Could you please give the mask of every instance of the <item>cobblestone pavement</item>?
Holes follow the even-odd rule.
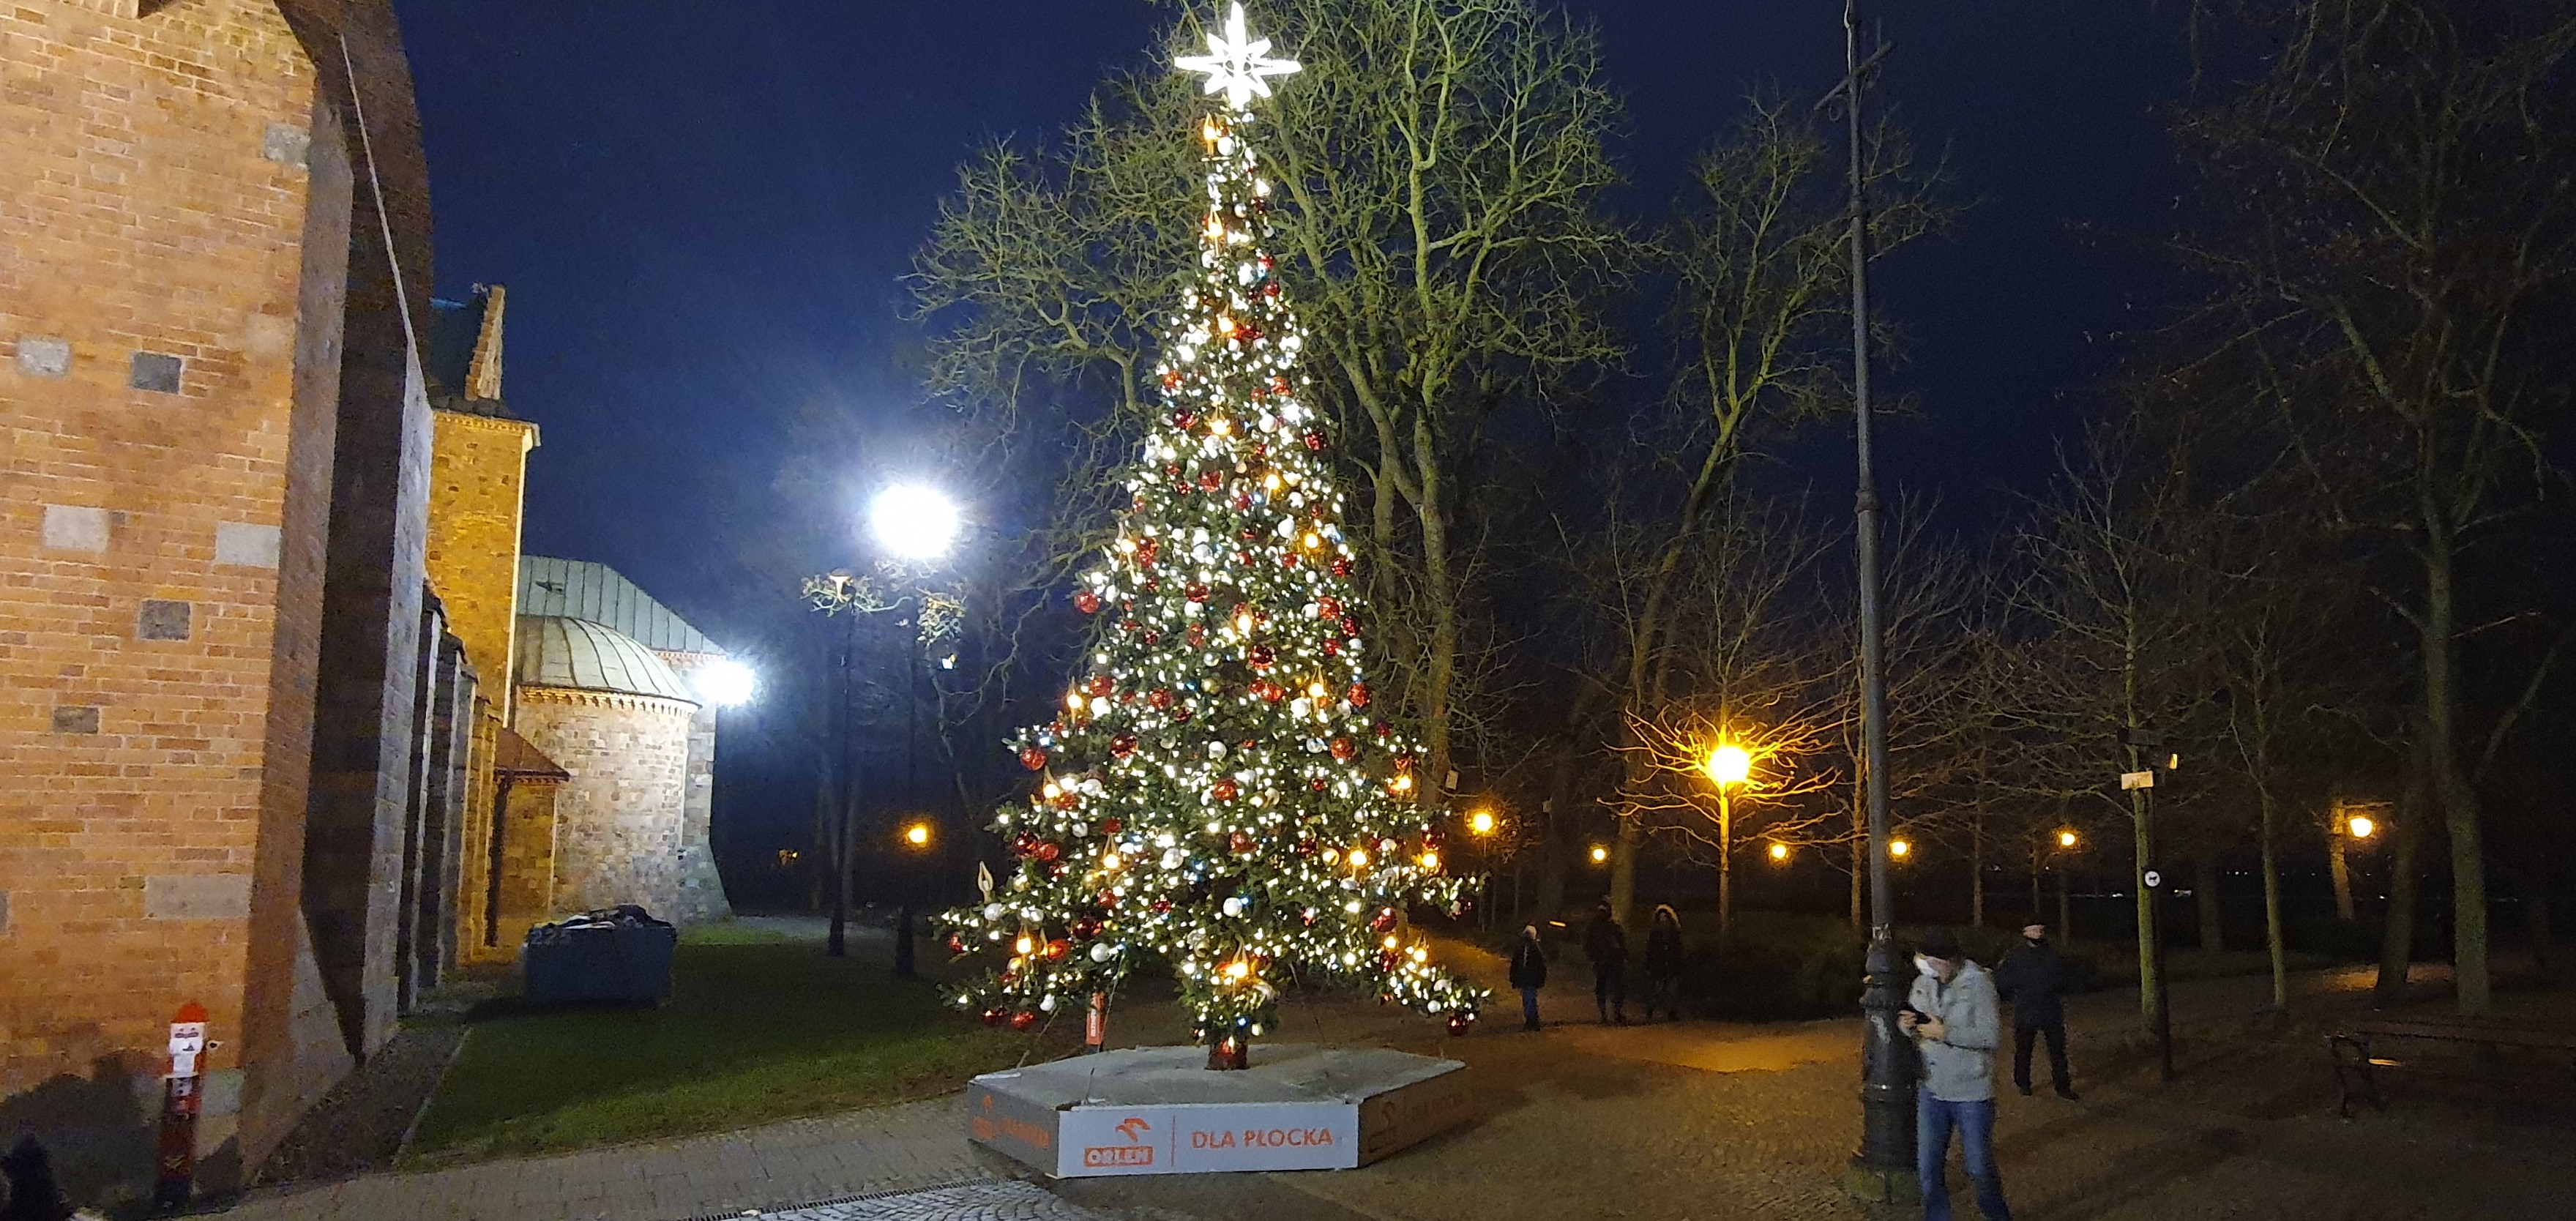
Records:
[[[1841,1218],[1886,1221],[1912,1212],[1860,1208],[1835,1187],[1859,1130],[1856,1021],[1753,1026],[1695,1022],[1621,1028],[1569,1022],[1532,1035],[1500,1021],[1458,1040],[1417,1019],[1364,1002],[1292,1001],[1276,1039],[1382,1045],[1468,1061],[1476,1114],[1469,1127],[1359,1171],[1081,1180],[1041,1187],[963,1141],[954,1100],[920,1103],[705,1137],[350,1182],[253,1198],[226,1215],[238,1221],[362,1218],[366,1221],[662,1221],[762,1212],[804,1221],[999,1217],[1105,1221],[1545,1221]],[[2151,1047],[2136,1036],[2135,997],[2113,993],[2077,999],[2072,1048],[2082,1102],[2004,1094],[1996,1148],[2016,1216],[2028,1221],[2278,1218],[2282,1221],[2444,1221],[2565,1215],[2559,1182],[2576,1116],[2520,1099],[2464,1098],[2430,1090],[2398,1094],[2389,1112],[2338,1122],[2319,1034],[2359,1001],[2367,972],[2303,977],[2297,1025],[2251,1020],[2265,982],[2223,981],[2177,986],[2182,1080],[2158,1081]],[[1113,1026],[1119,1041],[1177,1042],[1178,1020],[1139,1000]],[[1551,1014],[1588,1009],[1588,996],[1571,987],[1549,997]],[[2576,997],[2560,991],[2546,1002],[2567,1009]]]
[[[1030,1183],[1005,1180],[956,1185],[760,1214],[762,1221],[1106,1221],[1101,1215],[1067,1202]]]

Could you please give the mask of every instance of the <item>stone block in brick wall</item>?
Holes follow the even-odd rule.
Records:
[[[112,519],[108,510],[98,507],[49,504],[43,507],[42,541],[45,548],[72,551],[103,552],[109,547]]]
[[[237,920],[249,916],[252,878],[246,873],[221,874],[179,874],[147,876],[144,880],[145,914],[148,919],[169,920]]]
[[[282,534],[279,526],[237,522],[223,522],[216,525],[215,562],[220,565],[273,569],[280,567]]]
[[[184,601],[160,599],[148,599],[143,602],[138,617],[136,635],[138,639],[157,641],[185,641],[191,638],[193,605]]]
[[[301,169],[306,167],[312,139],[310,129],[299,125],[272,121],[264,130],[261,143],[261,154],[264,159]]]
[[[128,384],[131,389],[176,395],[181,392],[185,363],[182,357],[171,354],[137,350],[131,357]]]
[[[51,723],[53,732],[60,734],[98,734],[101,730],[101,709],[96,706],[57,706],[52,710]]]
[[[67,340],[55,336],[20,336],[16,346],[16,365],[21,372],[33,377],[60,378],[67,375],[70,367],[71,345]]]

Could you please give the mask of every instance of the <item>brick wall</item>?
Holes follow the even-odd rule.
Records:
[[[640,903],[659,915],[688,910],[682,889],[688,745],[695,706],[672,700],[541,687],[522,687],[515,729],[573,776],[556,797],[552,905],[556,912],[573,912],[621,903]]]
[[[732,913],[722,885],[712,841],[715,749],[720,711],[713,703],[701,706],[691,719],[685,775],[685,796],[679,852],[680,905],[666,918],[682,924],[727,919]],[[657,655],[687,682],[694,669],[720,660],[720,655],[657,650]]]
[[[528,422],[442,410],[435,412],[427,558],[431,584],[446,607],[450,628],[463,643],[476,672],[498,678],[514,673],[512,664],[527,455],[539,442],[536,426]],[[502,721],[509,722],[507,683],[495,683]]]
[[[350,365],[404,364],[412,290],[390,275],[389,234],[426,285],[426,197],[399,38],[384,0],[205,0],[140,7],[132,0],[15,0],[0,7],[0,894],[0,1127],[45,1133],[74,1191],[96,1200],[109,1180],[149,1173],[151,1145],[135,1086],[156,1074],[170,1011],[190,999],[213,1011],[201,1183],[237,1178],[350,1063],[300,907],[310,868],[304,825],[331,576],[333,486],[345,449],[388,422],[347,413]],[[368,96],[367,137],[342,128],[352,90]],[[395,207],[354,217],[357,196],[382,193]],[[352,292],[349,269],[372,258],[378,268]]]
[[[196,999],[214,1014],[216,1089],[238,1099],[247,1018],[276,1025],[282,1009],[254,1010],[247,992],[256,893],[287,884],[277,814],[300,803],[290,786],[263,789],[272,754],[293,770],[309,709],[271,663],[304,639],[311,622],[279,619],[280,604],[310,616],[310,568],[287,569],[291,483],[314,474],[311,419],[297,425],[295,359],[315,73],[276,7],[258,0],[206,0],[138,19],[133,4],[18,0],[0,9],[0,273],[0,730],[0,873],[12,916],[0,940],[0,1099],[128,1089],[130,1076],[150,1073],[172,1009]],[[68,1161],[123,1148],[96,1131],[63,1137]],[[210,1146],[231,1136],[238,1116],[224,1107],[208,1121]]]

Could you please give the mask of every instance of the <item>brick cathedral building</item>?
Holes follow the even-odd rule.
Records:
[[[182,1002],[210,1011],[201,1182],[246,1176],[324,1092],[388,1041],[418,997],[460,968],[508,963],[527,925],[565,911],[632,901],[687,919],[724,912],[708,848],[714,719],[684,677],[722,650],[604,567],[520,557],[520,504],[537,429],[501,405],[503,292],[433,303],[429,193],[408,66],[388,0],[22,0],[0,9],[0,1143],[38,1133],[75,1187],[148,1178],[165,1025]]]

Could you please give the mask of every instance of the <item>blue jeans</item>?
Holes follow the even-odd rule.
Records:
[[[1525,1027],[1529,1029],[1538,1029],[1541,1024],[1539,1012],[1539,989],[1524,987],[1519,990],[1521,995]]]
[[[1979,1212],[1988,1221],[2009,1221],[2010,1215],[1992,1153],[1992,1136],[1997,1107],[1993,1099],[1959,1102],[1936,1099],[1928,1089],[1919,1089],[1917,1168],[1926,1221],[1948,1221],[1951,1215],[1945,1169],[1952,1127],[1958,1128],[1967,1173],[1975,1188]]]

